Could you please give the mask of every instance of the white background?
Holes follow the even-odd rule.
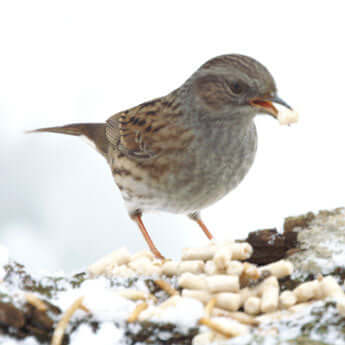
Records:
[[[204,220],[217,238],[244,238],[249,230],[281,225],[285,216],[344,205],[344,149],[345,145],[344,82],[344,12],[339,1],[318,2],[238,1],[34,1],[13,1],[1,1],[0,9],[0,243],[7,245],[13,257],[35,269],[51,269],[78,270],[117,247],[126,246],[133,252],[147,247],[135,225],[128,218],[119,193],[113,182],[110,171],[102,157],[77,138],[57,135],[24,135],[23,130],[75,122],[102,122],[114,113],[167,93],[180,85],[205,61],[215,56],[228,53],[240,53],[252,56],[267,66],[275,78],[282,98],[300,112],[300,123],[290,127],[282,127],[270,117],[261,116],[256,119],[259,135],[259,149],[254,166],[241,186],[215,205],[204,211]],[[144,220],[158,248],[168,257],[177,257],[182,248],[206,240],[198,227],[185,217],[161,213],[146,216]]]

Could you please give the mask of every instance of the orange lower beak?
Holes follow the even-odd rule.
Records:
[[[257,97],[250,100],[250,104],[254,107],[258,108],[262,111],[266,113],[270,114],[277,118],[278,114],[278,111],[273,104],[273,103],[277,103],[282,105],[291,110],[293,109],[287,104],[287,103],[277,96],[272,96],[274,97],[261,98]]]
[[[270,101],[258,98],[253,98],[255,99],[250,100],[250,104],[253,106],[258,108],[274,116],[275,117],[277,117],[278,113],[278,111]]]

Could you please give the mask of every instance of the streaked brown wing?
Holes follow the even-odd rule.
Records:
[[[140,161],[152,159],[164,152],[181,148],[186,144],[186,140],[190,138],[186,130],[181,127],[176,125],[176,118],[181,115],[176,111],[170,110],[168,100],[161,98],[140,105],[127,111],[112,116],[107,122],[107,129],[106,131],[108,139],[113,145],[117,145],[118,149],[127,156],[132,159]]]

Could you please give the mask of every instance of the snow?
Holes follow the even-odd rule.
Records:
[[[83,305],[91,311],[92,319],[98,321],[100,326],[97,331],[93,330],[88,324],[81,324],[71,337],[71,345],[79,345],[99,343],[103,345],[121,345],[125,343],[124,331],[117,327],[121,327],[135,308],[137,303],[122,297],[117,294],[118,288],[111,286],[110,281],[106,278],[101,277],[84,281],[79,288],[71,289],[58,293],[54,298],[53,303],[60,307],[64,312],[78,297],[84,296]],[[148,320],[155,322],[159,322],[174,323],[182,330],[197,326],[197,322],[204,315],[204,307],[201,302],[190,298],[184,298],[176,296],[166,301],[164,307],[157,307],[150,305],[148,309],[141,314],[146,314]],[[131,287],[147,292],[147,288],[143,280],[139,278],[137,282]],[[80,320],[85,316],[85,311],[77,310],[71,320]]]
[[[28,337],[22,340],[13,339],[8,337],[0,337],[0,345],[40,345],[40,343],[33,337]]]
[[[103,293],[101,291],[93,293],[87,294],[83,304],[92,312],[93,317],[100,321],[123,321],[128,318],[128,317],[135,307],[135,303],[125,298],[116,295],[112,292],[108,290],[104,290]]]
[[[135,307],[135,303],[116,294],[116,289],[110,286],[110,281],[103,277],[100,277],[96,279],[84,281],[78,289],[71,289],[62,292],[56,296],[55,304],[65,311],[77,298],[82,296],[84,297],[83,304],[85,306],[90,310],[94,318],[100,321],[123,321],[128,318],[128,317]],[[78,310],[75,314],[74,317],[78,318],[84,315],[83,311]]]
[[[303,308],[300,308],[297,314],[291,314],[290,317],[285,316],[284,320],[270,321],[267,318],[267,321],[261,323],[259,328],[255,332],[255,338],[251,335],[241,336],[225,341],[214,343],[218,345],[269,345],[289,345],[293,339],[304,334],[302,330],[305,325],[314,325],[309,337],[312,340],[334,345],[345,345],[345,339],[342,332],[329,326],[326,332],[322,329],[323,325],[330,324],[330,320],[334,319],[337,314],[334,308],[330,308],[327,312],[324,312],[321,321],[312,313],[313,309],[324,308],[325,304],[325,301],[317,301]]]
[[[93,331],[89,325],[85,324],[81,324],[76,331],[72,333],[69,345],[84,345],[91,344],[114,345],[124,345],[126,344],[124,335],[124,331],[119,328],[111,322],[102,323],[97,331]],[[28,337],[22,340],[14,339],[7,337],[0,337],[0,345],[40,345],[42,344],[32,337]]]
[[[327,240],[322,243],[320,243],[320,247],[321,246],[328,250],[331,254],[332,260],[323,260],[322,264],[324,268],[324,271],[329,272],[336,267],[345,267],[345,248],[344,243],[337,241],[335,240],[337,239],[332,238],[332,240],[327,239]],[[343,232],[345,229],[344,227]]]
[[[84,296],[83,304],[91,313],[93,319],[102,323],[113,322],[121,323],[126,321],[139,302],[135,302],[118,295],[117,290],[123,290],[122,287],[118,289],[112,286],[107,278],[101,277],[84,281],[79,288],[71,289],[58,293],[54,298],[52,302],[64,311],[78,298]],[[142,312],[140,317],[155,322],[160,322],[173,323],[183,329],[197,326],[197,322],[204,315],[204,307],[202,303],[194,299],[188,298],[183,298],[179,296],[174,296],[160,306],[149,305],[148,309]],[[131,287],[146,292],[148,291],[142,279],[140,279]],[[85,311],[77,310],[71,319],[79,320],[85,316]],[[79,332],[83,332],[81,336],[88,331],[83,329]]]
[[[288,258],[298,269],[292,275],[292,279],[306,276],[311,273],[315,275],[319,274],[326,275],[331,273],[336,269],[340,267],[345,267],[345,224],[344,209],[337,209],[333,211],[326,213],[319,212],[306,229],[298,233],[298,241],[302,250]]]
[[[204,308],[201,302],[194,299],[188,298],[184,298],[177,296],[171,297],[171,303],[165,308],[156,308],[152,307],[142,313],[145,319],[145,314],[148,315],[152,314],[150,318],[151,321],[171,323],[175,324],[183,328],[195,327],[198,321],[204,314]]]
[[[116,327],[113,323],[109,322],[104,322],[106,323],[101,324],[99,329],[95,332],[91,329],[89,325],[85,324],[80,325],[78,329],[72,334],[71,339],[70,345],[100,344],[105,345],[125,345],[124,332],[120,328]]]

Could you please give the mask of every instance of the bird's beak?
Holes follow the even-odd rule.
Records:
[[[277,118],[278,114],[278,110],[276,108],[273,104],[274,103],[280,104],[284,106],[290,110],[292,110],[292,108],[284,101],[279,97],[277,95],[273,95],[275,96],[271,96],[262,98],[257,97],[250,100],[250,104],[254,107],[258,108],[262,111],[271,115]]]

